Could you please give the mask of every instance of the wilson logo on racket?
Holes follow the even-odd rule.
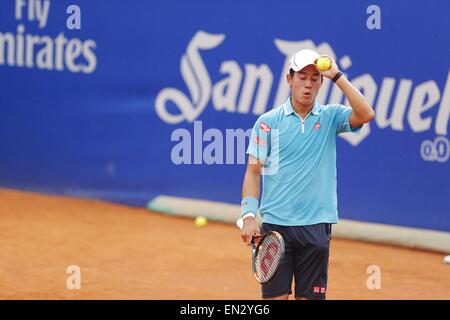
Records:
[[[271,269],[273,265],[275,257],[279,250],[279,247],[277,243],[270,243],[265,254],[262,258],[261,265],[261,269],[263,272],[263,276],[266,277]]]
[[[277,231],[271,231],[259,236],[258,235],[259,240],[256,246],[252,239],[253,253],[253,272],[257,281],[261,283],[265,283],[269,281],[274,277],[278,270],[282,259],[284,255],[285,247],[282,237]]]

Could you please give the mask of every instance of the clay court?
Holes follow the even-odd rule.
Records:
[[[245,299],[260,299],[259,286],[252,276],[250,268],[250,249],[241,243],[238,229],[233,225],[211,222],[204,228],[196,228],[192,219],[175,217],[151,212],[144,208],[136,208],[96,201],[54,196],[0,189],[0,299]],[[450,266],[442,263],[443,254],[339,239],[332,240],[328,294],[327,299],[450,299]],[[81,289],[68,290],[65,283],[70,275],[65,272],[70,265],[78,265],[81,271]],[[381,289],[369,290],[366,283],[370,275],[366,272],[369,265],[379,265],[381,272]]]

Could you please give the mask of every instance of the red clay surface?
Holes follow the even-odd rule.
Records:
[[[204,228],[196,228],[192,219],[179,218],[150,212],[143,208],[135,208],[96,201],[52,196],[0,189],[0,299],[260,299],[259,286],[251,275],[251,250],[241,243],[238,229],[232,225],[211,222]],[[450,299],[450,265],[443,264],[443,254],[337,239],[333,239],[331,248],[328,299]],[[81,289],[69,290],[65,284],[70,275],[65,272],[70,265],[80,266]],[[366,269],[371,265],[378,265],[381,271],[381,289],[369,290],[366,283],[370,276]]]

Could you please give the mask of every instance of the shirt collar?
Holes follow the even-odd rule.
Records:
[[[289,97],[283,106],[284,110],[284,114],[287,116],[295,112],[294,111],[294,110],[291,103],[291,97]],[[311,114],[318,116],[319,114],[318,110],[319,108],[319,103],[315,99],[314,105],[311,111]]]

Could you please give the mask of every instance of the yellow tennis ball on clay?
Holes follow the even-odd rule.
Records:
[[[197,216],[199,217],[196,217],[195,221],[195,225],[198,227],[204,227],[206,226],[208,221],[206,220],[208,219],[202,216]]]
[[[316,64],[317,68],[321,71],[325,71],[331,68],[331,60],[327,57],[321,57],[317,59]]]

